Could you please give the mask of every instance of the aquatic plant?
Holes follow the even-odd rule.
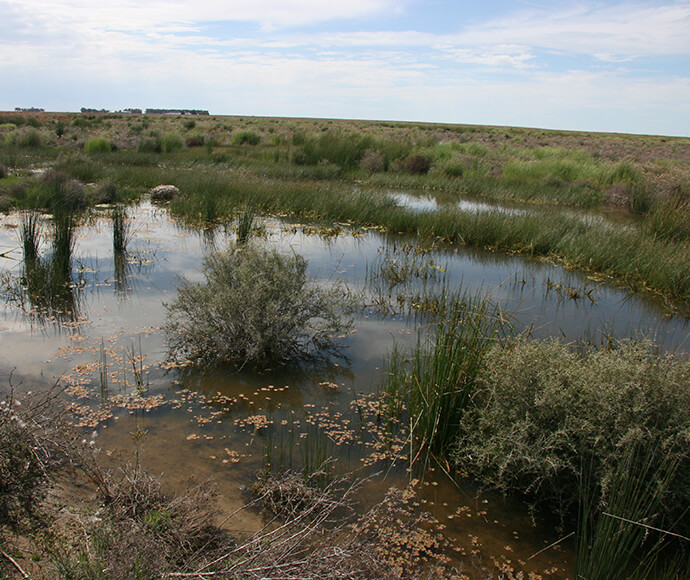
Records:
[[[239,214],[237,220],[237,243],[242,245],[247,243],[251,234],[253,227],[255,215],[250,206],[245,206]]]
[[[599,498],[588,471],[591,466],[584,457],[580,489],[575,566],[575,578],[604,578],[612,580],[649,577],[680,578],[683,572],[682,553],[674,555],[674,541],[680,537],[661,528],[673,526],[674,522],[665,520],[660,514],[666,511],[664,507],[671,484],[679,474],[680,456],[656,440],[625,442],[619,452],[619,459],[612,473],[604,498]],[[652,573],[661,558],[669,562],[669,568],[659,576]]]
[[[287,255],[255,245],[236,245],[223,252],[214,253],[206,258],[203,265],[204,283],[187,282],[179,287],[177,297],[167,305],[168,316],[165,326],[171,356],[203,366],[226,364],[239,368],[246,365],[259,366],[298,361],[332,351],[337,346],[335,334],[348,327],[339,314],[346,301],[343,288],[325,289],[308,280],[306,273],[307,261],[299,255]]]
[[[117,204],[111,211],[111,216],[113,232],[113,249],[115,254],[121,254],[126,252],[130,233],[130,228],[127,217],[126,207],[122,204]]]
[[[425,328],[426,336],[419,336],[416,347],[410,355],[395,350],[389,362],[385,394],[388,405],[393,410],[406,410],[406,421],[419,453],[425,451],[442,455],[447,452],[457,436],[459,426],[477,388],[476,382],[485,356],[493,346],[510,331],[509,320],[498,305],[485,295],[469,296],[444,294],[438,298],[436,311],[429,329]]]

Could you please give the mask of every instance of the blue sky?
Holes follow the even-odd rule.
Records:
[[[116,110],[128,107],[207,108],[212,114],[380,119],[522,126],[562,129],[690,136],[690,0],[629,2],[597,1],[490,0],[469,2],[445,0],[196,0],[0,0],[0,110],[34,106],[56,111],[77,111],[83,106]]]

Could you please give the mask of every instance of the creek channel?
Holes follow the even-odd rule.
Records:
[[[169,366],[162,326],[166,313],[164,303],[172,299],[181,280],[201,281],[203,256],[230,244],[236,236],[232,226],[203,230],[185,227],[163,209],[145,202],[127,209],[129,238],[126,252],[113,252],[113,227],[107,208],[97,209],[75,230],[66,290],[43,296],[27,287],[27,265],[22,251],[20,213],[3,216],[0,222],[0,346],[0,395],[7,391],[10,381],[25,388],[47,388],[59,381],[74,409],[74,421],[114,463],[131,460],[135,452],[148,472],[164,474],[165,485],[179,490],[192,478],[214,477],[221,489],[224,510],[233,510],[250,498],[251,484],[268,460],[285,468],[336,457],[340,468],[367,475],[382,472],[370,481],[364,503],[380,498],[388,488],[405,486],[411,477],[420,477],[418,501],[445,525],[445,534],[453,539],[468,574],[473,566],[495,560],[553,578],[567,578],[573,560],[569,543],[541,551],[559,538],[556,520],[542,514],[534,520],[521,503],[479,489],[470,481],[453,482],[437,468],[422,474],[412,472],[386,440],[376,403],[392,348],[404,349],[414,346],[422,323],[414,307],[420,296],[443,288],[492,296],[511,317],[517,330],[530,329],[531,335],[602,343],[609,338],[651,336],[662,350],[690,352],[688,318],[669,315],[666,305],[654,297],[634,296],[610,283],[542,261],[455,246],[429,244],[415,239],[338,224],[326,228],[269,217],[257,220],[260,230],[253,241],[303,255],[308,261],[308,274],[320,284],[343,283],[361,302],[352,331],[341,339],[343,355],[315,368],[236,373],[225,370],[201,373]],[[233,530],[247,533],[261,526],[261,515],[244,511],[233,522]],[[39,260],[50,261],[49,218],[42,218]]]

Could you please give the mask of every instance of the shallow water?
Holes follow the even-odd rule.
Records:
[[[60,382],[67,386],[67,398],[77,404],[76,420],[102,449],[115,452],[116,462],[132,458],[136,448],[146,469],[165,474],[166,483],[176,489],[192,478],[215,477],[230,511],[249,498],[247,489],[270,455],[273,465],[288,466],[338,456],[344,469],[359,469],[362,474],[385,472],[370,484],[371,497],[382,495],[389,486],[403,486],[410,476],[403,461],[381,444],[387,434],[375,402],[386,360],[395,345],[402,349],[415,343],[420,321],[410,306],[423,291],[462,290],[471,294],[488,292],[512,316],[517,329],[530,328],[533,335],[602,342],[607,337],[653,336],[663,350],[690,352],[688,319],[669,316],[667,305],[541,261],[457,247],[425,247],[413,239],[339,226],[325,230],[267,217],[259,242],[301,254],[309,261],[309,274],[323,285],[342,280],[364,305],[355,317],[354,331],[342,340],[342,357],[302,371],[282,369],[261,374],[223,370],[204,374],[167,367],[165,342],[160,327],[165,317],[164,301],[171,299],[182,277],[199,281],[204,254],[225,247],[235,237],[231,227],[204,232],[179,226],[164,210],[145,203],[129,210],[130,240],[126,257],[113,251],[111,222],[103,209],[77,230],[71,273],[73,282],[70,294],[38,312],[19,282],[25,272],[20,237],[20,215],[5,216],[0,227],[0,270],[3,282],[0,318],[0,379],[4,389],[12,371],[14,385],[22,381],[26,388]],[[470,481],[458,487],[438,471],[426,473],[419,496],[455,540],[459,551],[475,562],[496,559],[542,573],[552,569],[552,577],[566,577],[570,559],[567,542],[527,560],[559,537],[553,520],[533,528],[524,507],[487,493],[479,496]],[[237,530],[253,530],[260,524],[257,514],[245,513],[234,524]],[[50,262],[49,224],[45,222],[41,261]],[[137,445],[133,433],[143,434]]]

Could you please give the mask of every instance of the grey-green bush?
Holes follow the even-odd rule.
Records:
[[[483,367],[475,383],[479,389],[460,425],[454,456],[457,466],[506,491],[526,494],[567,510],[576,502],[580,491],[579,481],[585,462],[599,498],[605,496],[607,483],[617,468],[622,448],[632,445],[655,446],[679,457],[678,473],[690,473],[690,362],[680,357],[657,355],[649,342],[625,342],[614,348],[588,349],[579,353],[557,341],[520,340],[494,347],[484,358]],[[672,482],[664,507],[671,513],[680,506],[690,505],[690,485],[686,477]]]
[[[336,335],[346,327],[340,313],[345,303],[344,294],[339,288],[325,289],[308,280],[306,275],[307,261],[299,255],[286,255],[248,243],[213,254],[204,260],[204,283],[185,282],[179,289],[175,300],[166,305],[168,316],[164,328],[172,358],[203,366],[227,364],[240,369],[244,366],[269,366],[275,363],[291,362],[322,356],[336,347]]]

